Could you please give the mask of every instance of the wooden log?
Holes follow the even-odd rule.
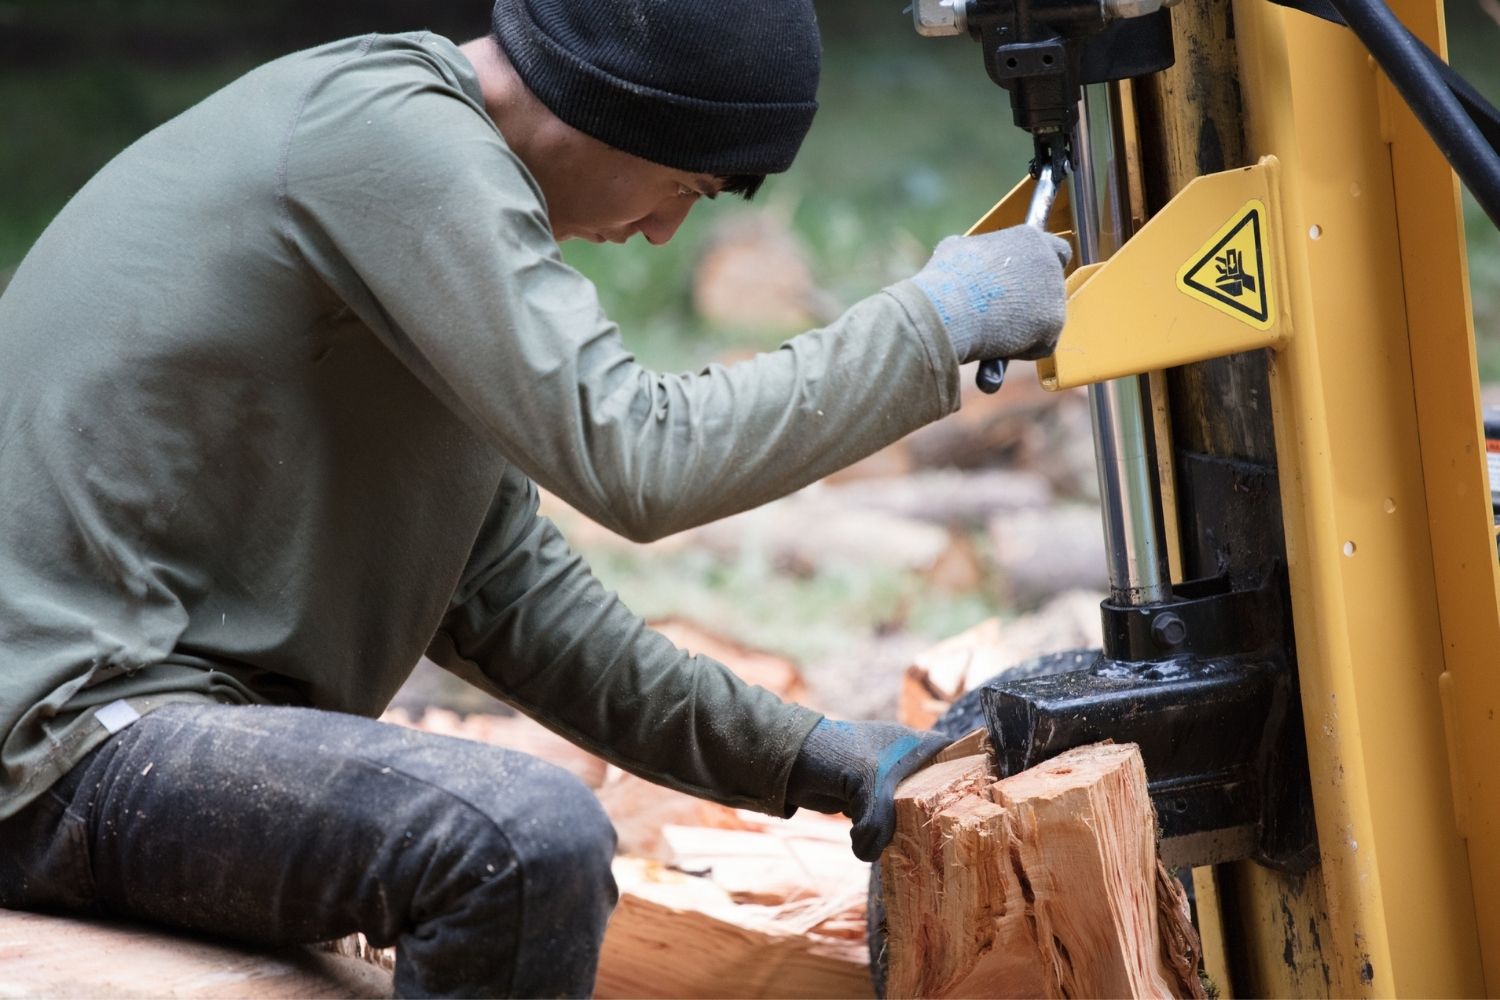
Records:
[[[691,543],[724,558],[735,558],[747,551],[760,552],[779,569],[798,574],[824,571],[833,566],[857,566],[923,574],[931,572],[954,545],[954,537],[943,527],[924,521],[838,503],[829,490],[813,487],[768,504],[685,532]]]
[[[607,929],[595,990],[596,997],[869,997],[872,992],[866,961],[862,889],[843,899],[794,901],[781,906],[740,905],[710,879],[684,874],[647,861],[619,857],[614,867],[621,898]]]
[[[0,997],[107,998],[171,997],[276,1000],[283,998],[370,998],[391,996],[391,974],[368,962],[310,948],[248,949],[186,936],[143,925],[90,919],[76,919],[0,910]]]
[[[819,495],[829,503],[877,511],[894,516],[936,524],[952,529],[969,530],[981,528],[996,511],[1024,509],[1046,506],[1055,501],[1053,488],[1042,472],[1022,469],[988,469],[976,471],[941,469],[891,478],[859,480],[829,487]]]
[[[1101,641],[1099,604],[1105,595],[1097,591],[1075,590],[1059,594],[1037,611],[1003,623],[991,618],[918,654],[906,670],[901,687],[898,717],[903,724],[920,729],[930,728],[959,697],[994,677],[1026,666],[1038,656],[1076,648],[1097,647]],[[1076,666],[1057,664],[1057,670],[1086,668],[1088,659],[1080,659]]]
[[[851,853],[848,823],[823,823],[827,836],[808,837],[797,829],[786,835],[760,830],[730,830],[708,827],[667,826],[661,830],[673,868],[708,878],[738,902],[773,906],[810,898],[834,899],[864,886],[868,880],[868,867]]]
[[[991,556],[1011,600],[1018,605],[1034,604],[1066,590],[1098,588],[1108,578],[1102,524],[1097,506],[1081,504],[1066,504],[1049,507],[997,513],[989,522],[989,535],[992,545]]]
[[[882,860],[887,928],[887,996],[1158,997],[1203,996],[1197,977],[1196,937],[1187,918],[1179,887],[1161,871],[1156,855],[1154,818],[1139,752],[1134,746],[1102,744],[1073,750],[1024,773],[993,782],[988,756],[962,758],[928,768],[904,782],[896,796],[897,832]]]
[[[731,830],[756,829],[754,825],[747,823],[738,810],[670,789],[611,766],[596,794],[615,828],[617,837],[617,854],[667,861],[671,860],[671,852],[663,837],[663,830],[670,826],[710,827]]]

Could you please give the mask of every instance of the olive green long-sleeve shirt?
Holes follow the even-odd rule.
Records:
[[[773,812],[785,812],[785,779],[816,714],[741,683],[719,664],[680,652],[605,592],[536,507],[537,482],[604,524],[634,538],[658,537],[792,492],[957,406],[957,362],[926,297],[905,282],[857,305],[836,322],[745,363],[679,376],[644,370],[599,309],[591,283],[560,261],[538,187],[485,114],[475,72],[452,42],[424,34],[356,38],[290,56],[258,69],[132,145],[83,188],[39,239],[0,300],[0,818],[14,813],[132,715],[175,700],[291,703],[368,715],[380,713],[423,652],[626,769],[703,796]]]

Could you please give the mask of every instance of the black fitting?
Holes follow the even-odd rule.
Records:
[[[1161,831],[1163,857],[1170,865],[1191,866],[1249,858],[1282,870],[1303,871],[1317,859],[1295,676],[1286,657],[1287,637],[1283,629],[1285,575],[1277,564],[1254,589],[1235,590],[1224,577],[1177,586],[1171,601],[1145,606],[1101,604],[1106,649],[1086,670],[1000,684],[981,691],[987,726],[1004,775],[1014,774],[1066,750],[1107,739],[1140,746]]]
[[[1010,93],[1015,124],[1035,135],[1069,133],[1077,123],[1077,106],[1083,85],[1141,75],[1169,67],[1174,59],[1169,13],[1165,8],[1141,17],[1107,21],[1103,7],[1095,0],[971,0],[965,12],[970,34],[981,42],[987,74]]]

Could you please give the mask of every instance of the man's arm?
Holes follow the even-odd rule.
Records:
[[[741,681],[714,659],[689,656],[644,623],[601,585],[547,519],[536,516],[536,489],[514,467],[507,472],[461,587],[428,653],[436,662],[514,705],[576,743],[636,774],[700,797],[778,815],[790,814],[786,786],[799,750],[822,716]]]
[[[602,523],[636,540],[657,537],[764,503],[847,465],[957,407],[958,363],[930,299],[908,281],[857,304],[837,321],[746,362],[685,375],[656,373],[637,364],[600,308],[590,282],[560,260],[535,183],[470,95],[432,75],[436,57],[414,51],[379,53],[340,69],[315,89],[290,135],[285,172],[285,230],[301,259],[428,387],[477,427],[534,480]]]

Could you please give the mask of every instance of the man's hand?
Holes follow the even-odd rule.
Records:
[[[1030,226],[1018,226],[972,237],[950,237],[939,243],[927,265],[912,279],[937,309],[961,363],[977,360],[1021,358],[1035,360],[1051,354],[1065,319],[1066,298],[1063,269],[1072,256],[1068,242]]]
[[[793,767],[788,783],[787,798],[792,804],[826,813],[843,812],[855,821],[851,836],[854,852],[861,860],[874,862],[893,836],[895,822],[893,794],[900,781],[927,763],[952,741],[935,733],[921,733],[894,723],[822,720],[808,736]]]

